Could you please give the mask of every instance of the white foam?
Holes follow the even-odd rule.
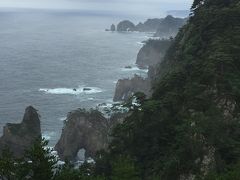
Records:
[[[141,72],[148,73],[148,69],[141,69],[136,66],[134,66],[130,68],[121,68],[121,71],[137,71]]]
[[[68,118],[66,117],[60,117],[59,119],[60,121],[64,121]]]
[[[70,94],[71,95],[88,94],[93,94],[102,92],[102,89],[95,87],[80,87],[76,88],[54,88],[52,89],[42,88],[38,90],[47,94],[53,94],[62,95],[66,95]]]
[[[141,45],[145,45],[147,43],[141,42],[137,42],[137,44]]]
[[[55,134],[55,132],[43,132],[42,137],[46,140],[50,140],[52,136],[56,135]]]

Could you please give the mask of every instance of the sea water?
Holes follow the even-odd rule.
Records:
[[[33,105],[38,111],[41,116],[41,125],[43,136],[50,140],[50,145],[54,145],[60,137],[63,126],[63,122],[66,118],[68,112],[78,108],[89,108],[97,106],[100,103],[111,103],[112,101],[117,80],[121,78],[127,78],[132,76],[136,73],[145,75],[147,71],[141,71],[134,65],[135,63],[137,54],[142,45],[141,42],[147,39],[150,34],[140,33],[128,33],[106,32],[104,28],[108,28],[111,24],[120,20],[120,18],[109,16],[90,15],[76,12],[54,11],[17,11],[0,10],[0,135],[2,135],[3,126],[7,123],[17,123],[21,122],[26,106]],[[133,69],[127,69],[123,67],[131,65]]]

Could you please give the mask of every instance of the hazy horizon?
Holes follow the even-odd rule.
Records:
[[[188,10],[192,4],[192,0],[148,0],[147,2],[143,0],[100,0],[102,1],[96,0],[39,0],[0,0],[0,8],[12,8],[41,9],[64,10],[76,10],[81,11],[94,12],[98,13],[99,12],[109,14],[113,13],[115,14],[132,16],[153,17],[161,17],[165,15],[167,11],[174,10]]]

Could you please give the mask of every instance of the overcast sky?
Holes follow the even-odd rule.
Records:
[[[191,5],[193,0],[0,0],[0,7],[10,7],[33,8],[37,8],[60,9],[75,9],[91,11],[114,11],[118,13],[123,13],[135,15],[147,14],[151,16],[157,16],[162,15],[160,14],[169,10],[185,10],[189,9]]]

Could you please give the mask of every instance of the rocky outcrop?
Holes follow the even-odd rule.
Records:
[[[80,149],[85,149],[85,157],[94,157],[96,154],[96,152],[103,149],[106,150],[111,139],[110,135],[113,127],[118,123],[122,121],[122,115],[114,115],[110,118],[105,118],[102,113],[96,110],[87,111],[83,109],[79,109],[69,113],[66,121],[65,126],[62,131],[61,137],[57,144],[56,143],[55,149],[58,153],[59,157],[63,160],[77,160],[77,155]]]
[[[140,50],[137,56],[136,64],[141,68],[147,68],[150,66],[154,66],[160,63],[165,55],[165,54],[171,43],[171,41],[169,40],[150,40],[146,42],[146,43]]]
[[[116,29],[115,25],[113,23],[110,28],[111,31],[115,31]]]
[[[128,31],[135,31],[135,26],[133,22],[132,24],[132,22],[128,20],[123,20],[125,21],[121,21],[117,26],[117,31],[121,32]]]
[[[165,55],[166,52],[172,42],[171,40],[150,40],[146,42],[146,43],[140,50],[137,56],[136,64],[141,68],[147,68],[149,69],[147,78],[143,78],[137,75],[136,75],[131,79],[122,79],[118,80],[115,90],[113,101],[125,101],[129,99],[132,95],[138,92],[142,92],[148,97],[150,97],[152,93],[151,92],[151,88],[152,84],[155,80],[156,74],[157,64],[161,63],[162,60]]]
[[[171,37],[175,37],[181,27],[187,22],[187,18],[184,19],[180,18],[174,18],[173,16],[169,15],[160,23],[160,24],[158,28],[156,33],[155,34],[156,37],[167,38]]]
[[[136,75],[131,79],[122,79],[118,80],[115,90],[114,98],[112,99],[116,102],[117,101],[125,101],[129,99],[133,94],[139,92],[143,92],[148,98],[151,94],[151,83],[150,79],[146,78],[146,79],[141,77],[137,75]]]
[[[155,19],[147,19],[144,23],[140,22],[140,23],[136,25],[136,31],[143,32],[156,32],[159,26],[163,19],[153,18]]]
[[[31,106],[30,106],[26,108],[24,116],[22,122],[19,124],[15,124],[9,123],[5,126],[3,131],[3,135],[0,139],[0,151],[6,147],[8,147],[13,154],[17,157],[21,157],[26,149],[28,149],[37,138],[41,137],[40,119],[36,109],[35,109]]]

